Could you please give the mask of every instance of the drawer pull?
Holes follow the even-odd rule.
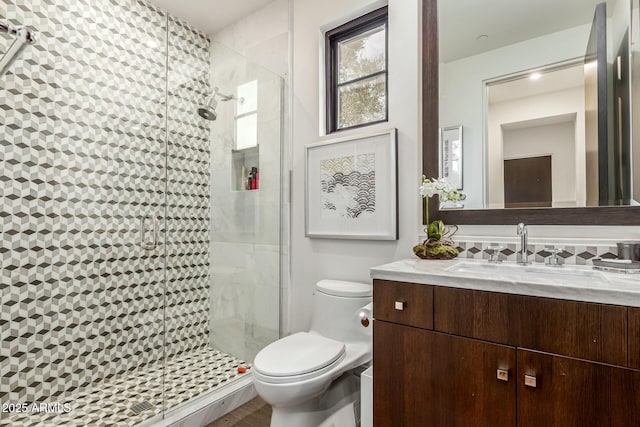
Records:
[[[405,302],[401,301],[395,301],[395,310],[402,311],[404,311],[405,306]]]
[[[535,376],[531,375],[525,375],[524,380],[524,382],[525,386],[533,388],[536,388],[537,386],[537,379]]]
[[[504,369],[498,369],[497,372],[497,379],[503,381],[508,382],[509,375],[508,370]]]

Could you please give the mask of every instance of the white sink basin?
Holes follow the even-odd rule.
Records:
[[[490,279],[547,284],[580,285],[603,285],[609,283],[608,278],[600,272],[585,268],[586,269],[564,266],[558,267],[535,265],[522,265],[514,263],[498,263],[460,261],[445,270],[451,273],[457,273],[467,275],[475,275],[482,279]]]

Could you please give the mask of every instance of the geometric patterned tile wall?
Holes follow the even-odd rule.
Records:
[[[27,48],[0,84],[0,401],[31,401],[63,396],[83,387],[161,360],[165,337],[173,354],[205,345],[208,336],[206,316],[208,184],[207,124],[197,120],[192,103],[201,101],[208,89],[209,39],[141,0],[2,0],[0,15],[12,25],[25,25],[41,33],[37,45]],[[163,224],[165,207],[168,213],[166,243],[154,251],[144,251],[138,243],[138,223],[140,216],[154,214]]]
[[[616,246],[591,244],[587,245],[583,243],[577,243],[573,244],[557,244],[553,245],[543,244],[528,244],[527,249],[531,262],[544,263],[546,258],[550,256],[549,248],[554,248],[562,250],[558,255],[564,264],[571,265],[593,265],[592,261],[597,258],[601,258],[605,259],[616,258],[618,252]],[[517,261],[520,244],[516,244],[511,241],[501,241],[497,239],[491,242],[485,241],[479,242],[471,240],[454,239],[461,258],[474,259],[489,259],[489,251],[486,250],[490,246],[501,246],[500,255],[500,259],[506,261]]]
[[[166,313],[167,325],[166,336],[168,357],[208,344],[209,306],[209,269],[210,177],[210,122],[204,120],[197,113],[197,108],[202,105],[210,94],[210,39],[173,17],[169,17],[168,72],[167,218],[167,275],[166,288],[167,308]]]

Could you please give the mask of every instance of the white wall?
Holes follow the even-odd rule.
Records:
[[[322,93],[321,55],[324,38],[320,29],[338,25],[383,5],[366,0],[292,0],[293,4],[293,100],[292,109],[293,131],[292,139],[293,149],[291,278],[291,298],[288,330],[293,331],[303,330],[309,326],[313,288],[316,282],[324,278],[352,280],[370,283],[369,267],[412,256],[412,247],[416,241],[415,227],[421,216],[418,189],[421,173],[420,107],[419,40],[420,0],[389,0],[389,123],[379,127],[396,127],[398,131],[399,205],[400,239],[394,242],[311,239],[305,237],[305,202],[304,146],[321,140],[322,116]]]
[[[528,70],[545,65],[560,62],[579,57],[584,55],[591,25],[586,25],[551,34],[452,62],[440,64],[440,127],[464,125],[464,192],[467,196],[465,206],[469,208],[482,208],[484,199],[484,179],[483,162],[478,159],[484,159],[483,134],[483,111],[484,81]]]
[[[560,178],[557,168],[553,167],[554,183],[554,207],[560,202],[574,201],[573,206],[585,206],[586,201],[585,158],[585,138],[584,89],[582,85],[571,89],[543,94],[514,100],[490,104],[487,116],[488,127],[487,132],[487,175],[489,208],[502,208],[504,201],[503,161],[506,156],[507,147],[503,147],[503,126],[510,124],[545,120],[543,119],[571,115],[575,116],[575,123],[573,133],[571,149],[570,168],[572,174],[571,185],[573,192],[564,185],[556,185],[556,181]],[[552,154],[554,143],[547,139],[531,145],[539,153],[544,152],[548,154]],[[565,161],[565,157],[561,156],[555,158],[552,162]],[[563,176],[570,171],[565,167]]]
[[[214,34],[213,39],[248,58],[253,62],[260,65],[281,76],[287,76],[289,60],[288,40],[289,34],[289,21],[288,0],[276,0]]]

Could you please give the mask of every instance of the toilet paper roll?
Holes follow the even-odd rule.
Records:
[[[372,319],[373,315],[373,305],[374,304],[370,303],[360,309],[358,313],[358,317],[360,318],[361,325],[366,328],[370,326],[370,320]]]

